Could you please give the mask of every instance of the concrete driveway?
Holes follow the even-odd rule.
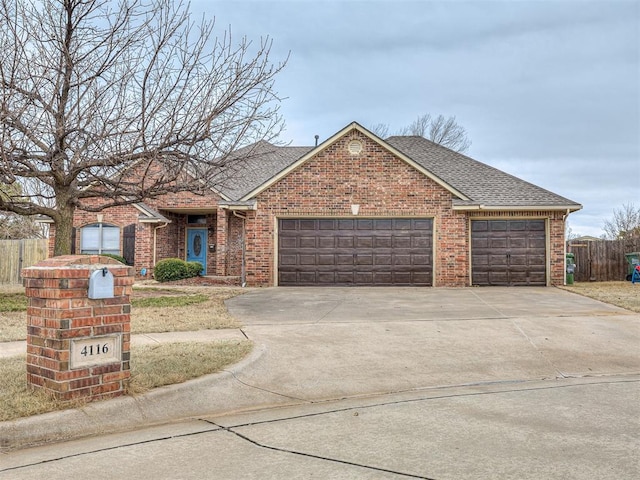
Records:
[[[52,480],[79,473],[95,478],[243,478],[416,478],[449,479],[506,478],[618,479],[640,477],[640,315],[553,288],[412,289],[408,288],[273,288],[252,291],[228,301],[229,311],[246,325],[242,332],[258,344],[253,359],[225,373],[155,392],[138,399],[119,399],[21,424],[23,428],[79,428],[91,439],[11,452],[1,457],[0,478],[24,479],[43,475]],[[110,435],[100,433],[127,427],[136,431]],[[151,429],[142,427],[154,423],[168,423]]]

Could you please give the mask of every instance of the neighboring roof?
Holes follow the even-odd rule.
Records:
[[[441,146],[420,136],[395,136],[386,139],[386,142],[405,154],[446,182],[464,193],[471,200],[454,199],[454,206],[462,208],[477,206],[481,208],[521,207],[549,207],[576,210],[580,209],[581,205],[573,201],[525,181],[459,153]]]
[[[453,207],[457,209],[558,209],[575,211],[583,208],[580,204],[437,144],[419,136],[395,136],[383,140],[358,124],[353,122],[316,147],[278,146],[262,141],[237,151],[236,156],[243,157],[230,177],[234,182],[226,182],[224,186],[216,187],[224,197],[233,202],[248,201],[345,135],[355,129],[394,154],[451,192],[454,196]]]

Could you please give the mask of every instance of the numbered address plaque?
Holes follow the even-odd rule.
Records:
[[[70,365],[70,369],[75,369],[105,364],[116,363],[122,361],[121,348],[122,343],[120,334],[113,335],[76,339],[71,340]]]

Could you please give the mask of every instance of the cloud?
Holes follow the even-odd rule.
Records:
[[[354,119],[366,126],[387,122],[392,132],[424,113],[452,115],[466,128],[473,143],[469,155],[584,204],[584,211],[572,216],[585,233],[595,234],[613,209],[638,196],[640,181],[640,3],[635,1],[398,1],[224,1],[194,0],[191,8],[216,14],[219,26],[232,24],[234,32],[256,38],[269,34],[274,40],[274,57],[283,58],[291,51],[289,64],[276,81],[277,91],[288,98],[281,107],[288,124],[285,140],[312,146],[316,133],[324,140]]]

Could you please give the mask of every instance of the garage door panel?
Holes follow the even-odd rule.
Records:
[[[347,237],[339,236],[334,238],[336,238],[336,246],[337,248],[346,249],[352,249],[354,246],[354,237],[351,236]]]
[[[391,253],[387,253],[385,254],[378,254],[374,255],[374,265],[378,265],[385,266],[392,265],[392,257]]]
[[[528,241],[528,247],[531,249],[541,249],[546,248],[546,239],[544,238],[530,238]]]
[[[392,248],[397,249],[406,249],[411,248],[411,239],[410,237],[406,237],[394,236],[392,239]]]
[[[433,219],[390,218],[368,219],[353,219],[280,219],[278,250],[279,248],[278,279],[280,285],[328,285],[332,284],[353,285],[431,285],[433,265]]]
[[[364,285],[369,285],[373,284],[373,272],[361,272],[358,271],[354,272],[354,283]]]
[[[392,238],[390,237],[384,237],[376,236],[374,239],[374,245],[373,243],[374,248],[378,249],[379,248],[384,248],[388,249],[392,248]]]
[[[508,247],[511,249],[526,249],[529,243],[527,238],[510,238],[508,243]]]
[[[360,236],[355,238],[355,247],[356,249],[367,248],[372,248],[373,246],[373,237],[368,236],[360,237]]]
[[[280,239],[280,247],[283,248],[290,249],[294,249],[298,246],[297,243],[297,238],[295,237],[287,237],[281,236]]]
[[[315,220],[300,220],[299,225],[298,227],[300,231],[306,231],[304,230],[313,231],[317,230],[317,221]]]
[[[314,265],[316,262],[316,255],[314,254],[300,254],[297,259],[297,260],[300,265]]]
[[[373,265],[373,256],[372,254],[366,255],[368,254],[357,254],[355,258],[355,264],[356,266],[365,265]]]
[[[292,254],[288,255],[281,255],[280,258],[280,264],[284,266],[288,266],[292,265],[293,266],[297,265],[297,264],[299,260],[298,255]]]
[[[490,238],[489,240],[489,244],[488,248],[491,249],[504,249],[508,247],[508,239],[505,237],[500,237],[496,238]]]
[[[414,227],[413,223],[411,219],[397,219],[395,220],[394,221],[394,230],[412,230]]]
[[[431,257],[428,255],[413,255],[412,258],[412,262],[410,262],[414,265],[422,265],[424,266],[431,265]]]
[[[471,227],[472,281],[473,285],[546,285],[546,275],[547,262],[546,251],[547,245],[545,220],[472,220]]]
[[[336,264],[339,265],[348,265],[350,266],[354,264],[354,258],[353,254],[337,254],[336,257]]]
[[[393,265],[398,266],[406,266],[411,265],[411,255],[409,254],[400,254],[394,253],[393,256]]]
[[[417,219],[413,220],[413,230],[431,231],[433,227],[433,223],[432,219]]]
[[[392,230],[393,228],[393,220],[391,219],[377,219],[375,220],[374,221],[374,228],[376,231],[385,230]]]
[[[333,249],[335,246],[336,241],[335,237],[329,237],[319,236],[321,237],[317,237],[317,244],[318,248],[322,249],[326,249],[328,248]]]
[[[316,237],[299,237],[299,239],[298,246],[302,248],[315,248],[316,246]]]
[[[318,229],[321,230],[335,230],[335,220],[331,219],[320,219],[318,222]]]
[[[336,283],[335,276],[335,272],[318,272],[317,277],[317,282],[320,284],[334,284]]]
[[[428,248],[429,248],[431,243],[432,239],[426,237],[418,236],[412,236],[411,239],[411,248],[417,249]]]

